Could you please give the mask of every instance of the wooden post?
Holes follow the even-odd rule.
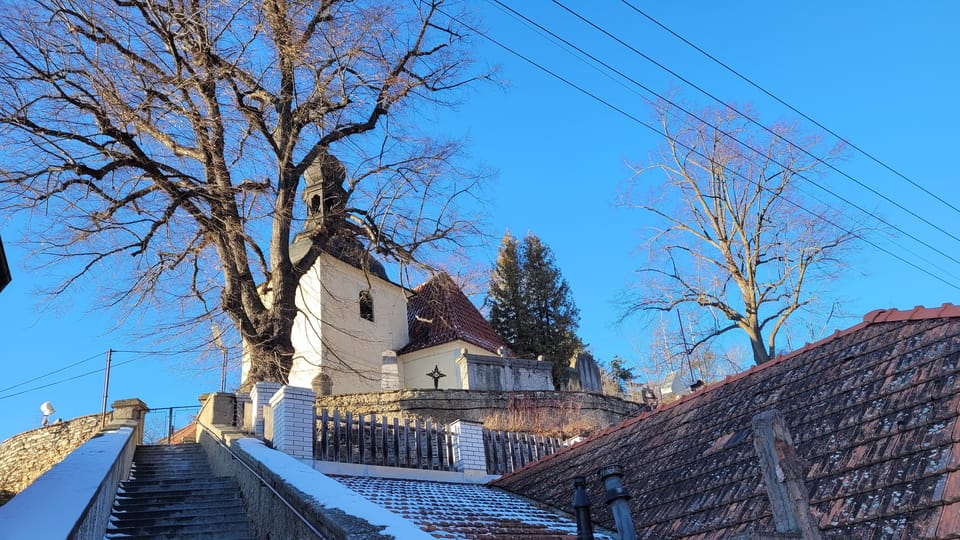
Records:
[[[376,414],[370,414],[369,422],[370,454],[370,460],[372,464],[376,464],[378,462],[377,447],[377,418]]]
[[[382,415],[382,449],[383,453],[382,460],[382,465],[387,467],[388,463],[389,452],[388,427],[388,419],[386,415]]]
[[[352,411],[347,411],[345,414],[345,429],[344,433],[345,437],[345,463],[354,463],[353,442],[353,420]]]
[[[810,512],[808,492],[804,482],[805,476],[804,468],[794,446],[792,438],[781,414],[775,408],[756,415],[752,420],[754,446],[760,460],[761,469],[772,511],[776,532],[783,534],[800,534],[804,540],[816,540],[822,538],[817,522]]]
[[[401,454],[399,442],[400,438],[400,431],[399,427],[398,418],[394,417],[392,422],[393,432],[393,441],[395,461],[395,467],[401,467]]]
[[[321,409],[320,428],[320,436],[319,438],[320,450],[318,459],[323,460],[330,460],[328,445],[328,424],[329,418],[327,409]]]
[[[447,470],[445,467],[445,455],[447,431],[447,426],[438,423],[436,427],[437,431],[437,435],[436,439],[437,445],[438,467],[439,470]]]
[[[359,464],[366,465],[365,433],[365,415],[362,413],[358,413],[358,440],[359,460]]]
[[[513,468],[512,463],[512,454],[510,446],[509,432],[501,431],[500,434],[502,441],[501,443],[503,452],[503,463],[504,473],[512,472]]]
[[[454,458],[453,439],[448,428],[447,430],[446,446],[447,450],[447,462],[448,470],[453,471],[454,469]]]
[[[426,419],[424,429],[425,434],[426,464],[425,468],[431,470],[434,468],[433,457],[432,430],[432,425],[430,421]]]
[[[341,422],[340,411],[335,409],[333,415],[333,448],[332,461],[339,462],[340,458],[341,430]]]
[[[404,443],[404,461],[405,467],[414,467],[411,462],[410,443],[410,422],[409,418],[405,418],[404,421],[403,439]]]
[[[419,417],[417,417],[414,422],[415,452],[416,463],[414,467],[417,468],[422,468],[423,455],[422,440],[422,425]]]

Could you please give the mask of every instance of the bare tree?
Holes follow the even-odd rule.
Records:
[[[649,348],[644,351],[638,350],[639,359],[636,363],[637,375],[653,388],[661,388],[671,375],[688,387],[699,380],[709,384],[729,375],[742,371],[743,350],[735,344],[722,348],[719,343],[705,342],[693,349],[689,345],[698,341],[700,334],[694,325],[696,317],[689,310],[683,312],[682,316],[685,321],[682,326],[667,323],[675,318],[661,313],[652,333]]]
[[[649,240],[649,258],[638,293],[629,303],[625,313],[673,311],[685,305],[698,306],[698,337],[690,343],[687,353],[729,331],[739,329],[748,337],[756,364],[764,363],[775,355],[777,334],[793,314],[816,303],[815,285],[843,265],[842,250],[859,236],[852,228],[834,226],[845,222],[838,213],[802,194],[801,183],[820,174],[825,161],[837,158],[839,148],[825,149],[817,137],[803,136],[790,124],[775,124],[766,132],[729,109],[709,109],[700,114],[701,121],[664,105],[657,109],[667,144],[658,162],[639,171],[644,178],[658,171],[665,180],[657,197],[649,196],[637,203],[632,195],[630,204],[653,214],[665,225]]]
[[[69,262],[70,273],[54,292],[64,292],[79,280],[101,274],[114,301],[128,307],[156,305],[184,320],[203,321],[226,314],[238,331],[252,359],[251,380],[286,380],[293,352],[290,338],[298,282],[324,250],[371,252],[409,267],[424,264],[439,250],[455,249],[475,233],[475,219],[460,214],[459,201],[470,198],[479,176],[457,166],[459,142],[433,139],[417,127],[420,113],[459,97],[458,88],[478,78],[465,51],[467,37],[445,1],[256,0],[183,2],[176,0],[49,0],[4,5],[0,33],[0,134],[5,156],[0,164],[0,186],[5,210],[28,210],[41,217],[37,241],[53,262]],[[302,178],[310,170],[323,183],[322,198],[309,210],[298,198]],[[292,257],[290,246],[309,213],[308,248]],[[179,300],[182,312],[169,308]]]

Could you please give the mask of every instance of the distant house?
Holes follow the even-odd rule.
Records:
[[[639,537],[657,539],[738,537],[749,538],[773,537],[779,530],[755,447],[753,420],[758,414],[775,409],[782,414],[799,456],[799,482],[809,494],[809,515],[826,538],[960,538],[960,307],[946,304],[938,309],[882,310],[869,313],[860,324],[770,362],[704,388],[673,403],[599,433],[582,442],[495,481],[494,485],[562,509],[570,504],[572,478],[586,476],[595,520],[608,528],[614,526],[597,473],[599,467],[618,463],[624,470],[623,482],[630,494],[629,506]],[[772,475],[781,483],[788,474],[778,468]],[[788,456],[789,452],[780,440],[775,452]]]

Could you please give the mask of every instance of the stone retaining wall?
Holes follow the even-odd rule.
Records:
[[[453,389],[439,390],[412,390],[408,389],[389,392],[324,396],[317,396],[317,407],[358,413],[405,417],[421,417],[434,419],[445,424],[458,420],[481,422],[487,417],[512,407],[521,407],[525,404],[533,404],[542,409],[556,409],[557,415],[568,414],[572,409],[592,418],[602,427],[636,416],[652,408],[648,405],[629,401],[616,397],[590,393],[547,391],[482,391]]]
[[[64,422],[53,424],[14,435],[0,445],[0,505],[5,504],[8,500],[31,484],[35,480],[98,432],[101,425],[101,415],[95,414],[80,417]]]

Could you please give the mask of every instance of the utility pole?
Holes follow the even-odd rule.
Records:
[[[212,333],[214,341],[222,353],[221,382],[220,392],[225,392],[226,384],[228,350],[223,341],[222,336],[222,331],[216,323],[213,323],[212,328]]]
[[[111,365],[112,349],[108,348],[106,359],[105,376],[102,403],[102,426],[106,424],[106,416],[109,384]]]
[[[224,347],[222,351],[223,355],[221,373],[221,381],[220,392],[224,394],[226,386],[227,366],[227,349]]]

